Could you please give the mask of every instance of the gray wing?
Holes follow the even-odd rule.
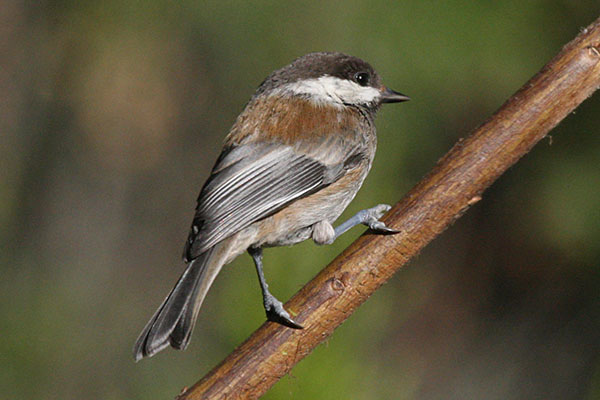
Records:
[[[341,177],[349,165],[343,161],[334,165],[327,165],[304,154],[297,153],[290,147],[277,144],[247,144],[224,152],[217,162],[209,179],[204,186],[199,196],[195,215],[190,233],[184,249],[184,261],[190,261],[224,239],[243,229],[251,224],[276,212],[291,202],[314,192],[332,183]],[[347,159],[355,161],[356,155]]]

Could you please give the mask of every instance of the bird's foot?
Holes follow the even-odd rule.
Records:
[[[292,320],[288,312],[283,308],[283,304],[273,296],[270,295],[264,298],[264,305],[266,313],[267,319],[272,322],[278,323],[285,326],[295,329],[303,329],[304,327]]]
[[[360,211],[361,215],[360,216],[362,223],[367,226],[373,231],[378,233],[389,234],[393,234],[401,232],[395,229],[390,228],[385,225],[385,223],[379,220],[385,213],[391,209],[391,206],[386,204],[380,204],[374,207]]]

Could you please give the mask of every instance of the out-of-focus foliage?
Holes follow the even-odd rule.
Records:
[[[1,245],[0,272],[0,397],[8,399],[129,399],[170,398],[213,367],[264,320],[257,280],[249,256],[241,256],[221,273],[204,306],[189,349],[185,352],[168,351],[134,365],[131,354],[134,339],[182,271],[180,255],[199,189],[219,151],[221,140],[253,91],[267,74],[308,51],[335,50],[363,57],[377,68],[387,85],[413,97],[412,102],[384,107],[378,118],[380,148],[369,179],[344,216],[381,202],[395,202],[433,166],[454,142],[486,118],[600,12],[599,1],[402,2],[364,1],[279,2],[271,1],[88,1],[21,2],[4,1],[0,19],[0,201]],[[518,398],[595,399],[600,397],[600,97],[597,93],[485,193],[482,200],[368,301],[336,333],[268,392],[267,399],[497,399]],[[364,229],[356,228],[329,248],[309,244],[265,251],[266,273],[275,294],[286,300]]]

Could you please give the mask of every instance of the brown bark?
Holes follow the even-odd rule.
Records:
[[[180,395],[180,399],[254,399],[259,397],[331,334],[363,302],[378,288],[473,204],[480,200],[482,192],[600,86],[600,18],[562,49],[560,53],[503,105],[496,113],[464,140],[460,140],[438,163],[434,170],[409,192],[384,218],[387,225],[402,230],[399,234],[391,236],[374,235],[367,232],[335,259],[284,306],[294,314],[294,319],[305,326],[305,330],[295,330],[271,323],[265,323],[223,361],[191,388]]]

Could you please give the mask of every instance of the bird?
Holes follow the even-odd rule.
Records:
[[[361,211],[335,228],[333,224],[356,195],[371,167],[376,149],[375,115],[382,104],[408,101],[408,97],[383,85],[379,76],[370,64],[357,57],[338,52],[313,52],[300,57],[269,75],[258,87],[226,136],[222,150],[198,197],[195,213],[183,253],[183,260],[188,265],[172,290],[140,333],[133,350],[135,361],[150,357],[169,346],[182,350],[187,347],[203,300],[221,268],[242,253],[248,252],[254,261],[262,293],[267,320],[295,329],[303,329],[302,325],[292,319],[279,300],[270,293],[263,271],[262,248],[292,245],[311,238],[318,245],[330,244],[352,227],[363,224],[374,233],[391,234],[400,232],[387,226],[379,219],[391,208],[383,203]]]

